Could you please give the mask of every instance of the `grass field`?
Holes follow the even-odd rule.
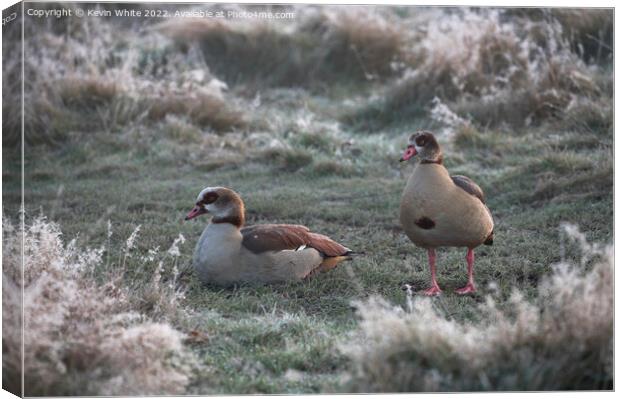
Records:
[[[31,26],[31,94],[26,92],[25,225],[42,216],[59,225],[65,245],[74,238],[79,249],[104,247],[102,260],[78,278],[102,288],[113,276],[129,298],[127,306],[146,320],[165,324],[184,334],[183,349],[193,361],[184,379],[160,388],[165,392],[196,394],[299,393],[399,390],[610,389],[613,385],[610,369],[601,361],[610,357],[612,313],[597,321],[601,338],[585,337],[583,353],[602,351],[599,356],[577,356],[577,370],[601,368],[594,375],[538,380],[516,366],[501,376],[461,375],[412,351],[405,354],[404,369],[434,368],[436,376],[451,375],[454,382],[394,382],[389,377],[355,364],[371,358],[348,356],[342,346],[361,346],[359,308],[376,296],[407,310],[408,297],[400,285],[413,282],[415,304],[429,280],[425,251],[412,245],[397,221],[400,196],[412,167],[397,162],[410,134],[419,128],[436,131],[450,173],[471,176],[483,189],[495,220],[495,245],[476,250],[477,295],[461,297],[451,292],[466,282],[465,249],[440,249],[437,278],[445,293],[429,305],[446,319],[464,326],[484,325],[486,312],[480,311],[491,295],[500,311],[514,311],[513,289],[518,289],[531,306],[546,306],[538,287],[561,261],[589,269],[605,258],[574,243],[559,226],[566,221],[579,227],[588,243],[611,244],[613,228],[612,85],[611,55],[606,43],[612,11],[487,11],[424,9],[352,9],[300,7],[290,30],[269,23],[165,24],[147,32],[114,20],[108,24],[85,20],[66,32],[63,24]],[[203,186],[233,187],[245,199],[248,223],[300,223],[366,254],[304,283],[225,289],[201,285],[190,267],[193,248],[208,220],[182,221]],[[20,200],[20,160],[16,151],[18,132],[7,131],[3,125],[3,216],[17,224]],[[67,379],[92,377],[91,370],[65,360],[69,372],[57,377],[48,370],[50,385],[32,385],[33,394],[95,394],[106,389],[68,384]],[[525,342],[510,350],[538,359],[541,352]],[[563,366],[555,348],[543,353],[551,369]],[[149,292],[155,274],[174,289]],[[473,40],[469,54],[455,52],[459,41]],[[78,60],[69,72],[57,72],[72,56]],[[126,242],[138,225],[140,229],[132,249]],[[166,251],[180,234],[179,253]],[[586,291],[578,293],[584,301],[601,299]],[[228,90],[220,91],[217,78],[227,83]],[[30,368],[33,379],[45,366]],[[441,34],[430,21],[446,25]],[[98,41],[87,46],[89,35]]]

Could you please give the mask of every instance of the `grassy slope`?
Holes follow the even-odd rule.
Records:
[[[357,157],[346,153],[339,160],[331,149],[299,146],[315,160],[295,172],[285,168],[289,163],[276,163],[249,150],[244,159],[201,170],[194,159],[208,160],[212,156],[197,145],[181,144],[167,138],[160,125],[150,126],[148,139],[123,132],[91,134],[60,149],[38,147],[29,150],[26,166],[26,201],[28,218],[41,212],[61,224],[64,236],[93,247],[105,241],[107,219],[113,223],[112,248],[120,248],[137,224],[143,225],[137,251],[145,253],[152,247],[168,248],[180,231],[189,240],[181,247],[183,268],[189,268],[193,247],[207,219],[184,224],[182,217],[191,207],[196,194],[206,184],[232,187],[245,197],[249,223],[301,223],[329,235],[348,246],[368,253],[330,273],[300,284],[265,287],[239,287],[228,290],[201,286],[191,272],[181,280],[189,288],[185,305],[196,312],[177,327],[187,331],[197,329],[207,334],[209,340],[192,346],[207,367],[198,370],[190,393],[267,393],[324,392],[341,390],[346,361],[334,348],[357,323],[350,301],[378,293],[397,304],[405,301],[400,285],[408,280],[418,291],[426,287],[428,278],[425,253],[408,242],[398,224],[398,200],[411,166],[398,165],[399,152],[411,129],[406,126],[395,127],[384,137],[372,132],[344,131],[345,138],[355,139],[362,152]],[[531,294],[538,280],[560,256],[558,226],[563,220],[578,224],[592,241],[610,242],[612,233],[611,138],[597,132],[554,135],[541,128],[522,132],[496,131],[465,133],[444,148],[450,172],[469,175],[483,187],[496,220],[495,245],[477,250],[477,279],[480,295],[460,298],[450,292],[466,281],[464,250],[447,249],[439,252],[439,281],[446,295],[436,300],[440,309],[459,319],[473,319],[490,282],[496,282],[506,297],[513,285]],[[5,216],[16,218],[19,196],[18,163],[5,150],[4,189]],[[323,122],[333,118],[327,110],[338,105],[340,100],[302,94]],[[153,270],[145,270],[136,258],[128,260],[127,279],[146,281]],[[335,174],[316,168],[321,159],[333,159],[354,166]],[[265,114],[281,112],[286,100],[264,105]],[[279,96],[295,98],[300,93],[280,91]]]

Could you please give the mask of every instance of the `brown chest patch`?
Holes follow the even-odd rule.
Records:
[[[431,229],[435,227],[435,222],[431,219],[427,217],[423,217],[418,219],[413,223],[419,227],[423,229],[427,230]]]

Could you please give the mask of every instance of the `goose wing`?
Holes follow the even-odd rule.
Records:
[[[295,250],[303,246],[314,248],[326,256],[330,257],[347,255],[351,251],[327,236],[311,232],[307,227],[299,225],[273,224],[247,226],[241,230],[243,238],[242,245],[254,253],[260,253],[270,251]]]
[[[465,176],[461,175],[455,175],[451,177],[455,185],[462,189],[468,193],[478,198],[485,205],[485,199],[483,190],[471,179]]]

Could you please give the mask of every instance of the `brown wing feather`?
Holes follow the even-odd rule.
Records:
[[[315,233],[309,233],[310,241],[307,245],[318,250],[328,257],[341,256],[347,255],[351,252],[349,249],[338,243],[334,241],[330,238],[324,235]]]
[[[455,184],[462,189],[481,200],[481,201],[485,206],[492,219],[492,215],[490,209],[486,206],[484,194],[481,188],[474,182],[469,178],[465,176],[461,175],[455,175],[451,177]],[[485,245],[492,245],[494,232],[492,230],[484,242]]]
[[[242,245],[254,253],[260,253],[270,251],[293,250],[305,245],[313,248],[330,257],[335,256],[340,256],[348,254],[350,250],[326,236],[315,233],[311,233],[307,227],[299,225],[271,224],[263,225],[249,226],[242,229],[243,241]]]
[[[467,177],[462,175],[455,175],[451,177],[453,181],[456,185],[470,194],[480,199],[483,204],[485,203],[485,199],[484,194],[482,190],[474,181]]]

